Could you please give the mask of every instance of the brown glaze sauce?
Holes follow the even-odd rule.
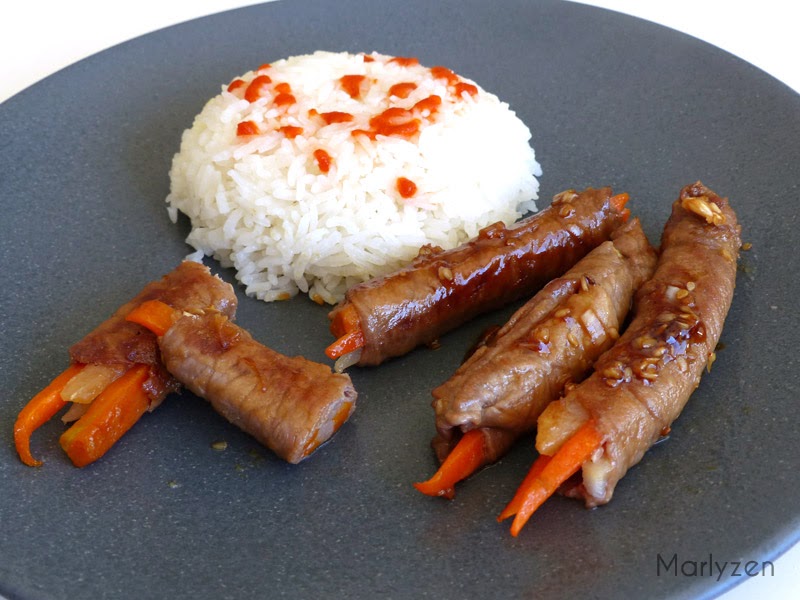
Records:
[[[659,305],[656,317],[646,330],[641,331],[626,344],[621,346],[599,364],[597,369],[606,384],[612,387],[637,379],[646,385],[654,383],[667,364],[675,361],[682,372],[688,368],[687,349],[690,343],[705,341],[706,335],[705,327],[694,310],[695,306],[692,291],[696,285],[692,282],[687,282],[682,286],[665,286],[660,297],[650,299],[651,305],[656,301]]]

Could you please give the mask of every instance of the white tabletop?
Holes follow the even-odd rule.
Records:
[[[189,2],[170,2],[162,0],[138,0],[134,4],[92,0],[24,0],[4,7],[0,30],[0,103],[39,80],[70,64],[106,48],[154,30],[194,18],[234,8],[259,3],[253,0],[193,0]],[[785,0],[671,0],[667,2],[644,2],[640,0],[583,0],[585,4],[595,5],[650,20],[702,39],[734,54],[765,71],[800,93],[800,37],[796,33],[793,3]],[[786,599],[799,597],[796,587],[800,587],[800,543],[774,562],[774,576],[742,577],[742,583],[723,596],[723,600],[748,600],[754,598]]]

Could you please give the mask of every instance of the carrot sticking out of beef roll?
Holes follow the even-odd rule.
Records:
[[[542,410],[562,393],[565,385],[579,381],[588,373],[594,361],[616,341],[630,307],[635,291],[652,275],[656,262],[656,253],[647,240],[637,218],[612,232],[611,239],[594,249],[562,276],[552,281],[516,312],[511,319],[470,356],[447,382],[433,390],[437,435],[432,444],[443,465],[432,479],[414,486],[427,495],[453,497],[453,484],[484,465],[498,460],[519,436],[533,429]],[[463,446],[470,447],[471,462],[451,460],[451,456],[464,454]]]
[[[597,361],[593,374],[545,409],[538,420],[536,446],[540,455],[548,457],[538,476],[529,477],[500,518],[515,516],[511,530],[516,536],[536,509],[558,488],[566,495],[583,499],[588,508],[608,503],[619,480],[671,426],[698,385],[704,368],[710,367],[733,296],[741,229],[729,202],[698,182],[682,190],[662,235],[661,253],[655,274],[637,293],[635,318],[616,344]]]
[[[288,357],[272,350],[254,340],[249,333],[233,323],[223,314],[216,311],[203,311],[195,314],[176,310],[158,301],[145,302],[127,317],[157,333],[163,361],[168,371],[185,386],[199,396],[209,401],[216,411],[290,463],[298,463],[310,455],[334,434],[349,417],[355,408],[356,394],[348,375],[332,373],[330,367],[299,357]]]
[[[555,197],[551,206],[509,228],[499,223],[484,228],[476,238],[457,248],[447,251],[428,246],[422,248],[418,257],[408,266],[392,274],[357,285],[348,291],[344,300],[329,313],[331,331],[338,339],[325,350],[329,357],[336,359],[338,371],[352,364],[377,365],[390,358],[402,355],[418,346],[435,342],[440,336],[478,315],[532,294],[547,282],[563,273],[592,249],[608,239],[611,232],[628,219],[627,194],[612,195],[611,188],[564,191]]]
[[[62,437],[61,444],[76,466],[84,466],[102,456],[138,419],[142,413],[158,406],[169,393],[179,388],[179,383],[169,375],[160,362],[156,336],[146,329],[125,319],[125,315],[145,301],[157,298],[182,310],[199,310],[211,307],[233,318],[238,303],[232,287],[210,273],[201,263],[184,262],[164,277],[145,286],[142,291],[70,349],[71,365],[30,401],[19,414],[14,427],[15,446],[22,462],[31,467],[43,464],[31,454],[30,445],[31,434],[71,402],[71,407],[62,418],[65,422],[78,421]],[[131,390],[127,383],[133,376],[128,374],[136,367],[137,390],[133,393],[120,394],[115,392],[124,389]]]

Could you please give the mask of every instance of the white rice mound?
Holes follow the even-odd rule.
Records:
[[[412,260],[425,243],[450,249],[475,236],[482,227],[501,220],[508,225],[535,208],[541,170],[530,144],[531,132],[507,105],[466,78],[457,80],[476,87],[467,92],[414,61],[397,61],[388,56],[322,52],[281,60],[242,75],[237,90],[224,85],[220,94],[210,100],[184,134],[170,172],[171,190],[167,198],[169,216],[176,222],[179,210],[190,218],[192,229],[186,242],[198,250],[191,257],[214,256],[224,267],[234,266],[247,294],[266,301],[287,299],[302,291],[319,303],[337,303],[349,286],[394,270]],[[434,94],[442,101],[436,112],[414,112],[420,130],[412,135],[366,135],[352,132],[370,129],[370,119],[390,107],[410,108]],[[244,98],[246,88],[257,75],[267,75],[272,82],[254,102]],[[339,79],[347,75],[365,75],[360,98],[349,95]],[[275,103],[278,83],[288,83],[294,102],[284,106]],[[351,114],[353,121],[327,124],[318,114],[335,111]],[[405,99],[388,93],[393,84],[411,82],[417,86]],[[416,193],[404,198],[397,181],[402,177],[415,183]],[[313,153],[322,148],[331,159],[330,169],[324,173]],[[237,135],[238,125],[250,120],[259,128],[256,135]],[[303,129],[293,138],[278,129],[289,126]]]

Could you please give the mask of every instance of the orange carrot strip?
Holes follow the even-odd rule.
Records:
[[[359,330],[344,335],[325,349],[325,354],[332,359],[336,359],[344,355],[363,347],[364,343],[363,333]]]
[[[416,489],[424,494],[431,496],[443,496],[449,499],[454,498],[454,484],[468,477],[484,464],[485,458],[485,450],[483,433],[479,428],[465,433],[444,461],[437,472],[427,481],[413,484]]]
[[[144,302],[126,315],[126,320],[136,323],[145,327],[160,337],[172,326],[179,313],[169,305],[157,300],[150,300]]]
[[[46,387],[32,398],[19,414],[15,423],[14,431],[15,447],[22,462],[29,466],[41,466],[43,463],[32,456],[30,449],[30,439],[33,432],[53,417],[66,403],[61,396],[61,392],[68,382],[84,368],[84,364],[72,364],[58,376]]]
[[[544,468],[550,461],[552,457],[545,455],[539,455],[512,499],[509,503],[497,518],[498,522],[502,521],[516,514],[520,509],[525,499],[525,491],[534,485],[534,481],[538,478]]]
[[[94,400],[85,414],[69,429],[60,437],[60,444],[75,466],[82,467],[93,462],[105,454],[117,440],[134,425],[149,406],[150,400],[144,388],[145,383],[150,375],[150,366],[143,364],[137,364],[112,383]]]
[[[333,314],[330,326],[330,330],[337,338],[361,329],[358,313],[352,304],[346,303]]]
[[[330,325],[331,332],[337,337],[336,341],[326,348],[325,352],[328,357],[332,359],[336,359],[344,355],[363,347],[364,340],[357,311],[352,304],[345,304],[335,312]]]
[[[627,221],[630,216],[630,210],[625,207],[630,198],[628,193],[621,193],[615,195],[611,197],[610,201],[614,209],[622,213],[624,220]]]
[[[602,436],[595,428],[593,421],[588,421],[577,430],[559,449],[544,467],[539,475],[531,481],[526,489],[522,491],[523,502],[516,514],[511,527],[512,536],[517,536],[536,509],[554,493],[561,484],[578,471],[582,464],[589,459],[602,442]]]

